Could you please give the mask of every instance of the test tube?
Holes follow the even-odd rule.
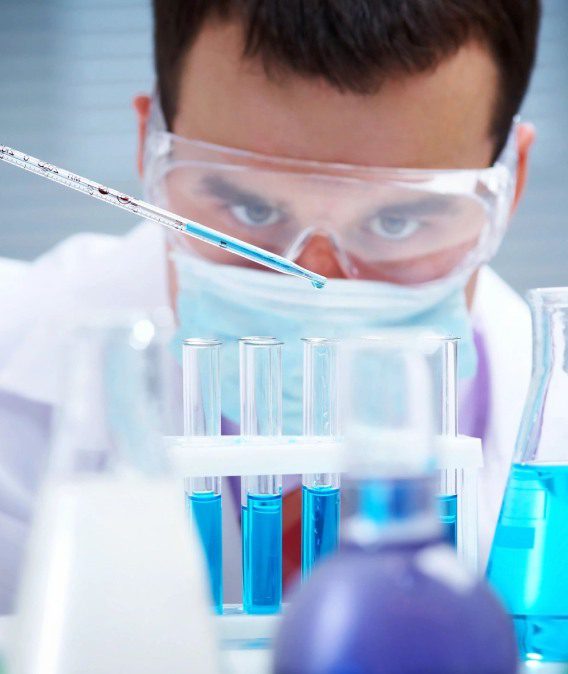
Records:
[[[244,612],[252,614],[268,614],[277,612],[281,609],[282,586],[282,475],[243,476],[241,483],[242,513],[243,601]],[[279,436],[282,432],[282,374],[281,355],[282,343],[273,337],[247,337],[241,339],[239,347],[240,359],[241,430],[242,436]]]
[[[221,416],[219,364],[221,343],[217,340],[193,338],[184,340],[182,347],[183,381],[184,436],[219,436],[221,428]],[[191,521],[196,527],[202,543],[208,568],[213,604],[216,612],[221,613],[223,596],[222,557],[222,513],[221,478],[217,476],[189,477],[185,484],[186,496],[186,505]]]
[[[456,437],[458,432],[457,423],[457,358],[458,338],[433,338],[438,345],[431,357],[434,377],[434,385],[437,392],[436,396],[439,407],[437,412],[439,431],[443,436]],[[458,481],[457,469],[440,469],[440,487],[438,499],[440,519],[443,527],[444,536],[448,543],[457,548],[458,536],[458,505],[457,501]]]
[[[317,562],[337,549],[339,540],[340,495],[340,478],[338,473],[303,474],[302,483],[302,562],[301,566],[302,580],[307,580]],[[304,338],[303,421],[303,433],[308,436],[336,436],[338,431],[337,341],[332,339],[318,338]]]

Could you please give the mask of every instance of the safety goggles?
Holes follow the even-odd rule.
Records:
[[[514,193],[516,165],[515,124],[500,158],[490,168],[445,170],[376,168],[273,157],[180,137],[166,131],[155,115],[146,137],[144,169],[147,197],[160,206],[293,260],[317,237],[325,237],[346,277],[415,285],[470,272],[491,258],[497,250],[505,232]],[[196,252],[221,263],[234,264],[235,260],[225,252],[204,246]]]

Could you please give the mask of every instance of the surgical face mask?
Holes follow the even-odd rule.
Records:
[[[372,280],[415,286],[442,279],[467,276],[494,255],[505,233],[514,193],[516,166],[515,125],[502,154],[492,167],[480,169],[435,170],[368,167],[281,158],[209,144],[197,139],[187,139],[167,132],[155,100],[145,143],[144,173],[147,197],[158,205],[292,260],[297,259],[314,237],[325,237],[344,275],[348,278]],[[185,242],[192,250],[212,261],[227,265],[243,263],[225,251],[192,241]]]
[[[190,337],[215,337],[223,342],[221,366],[223,416],[239,424],[239,379],[238,338],[250,335],[273,335],[283,341],[283,412],[285,433],[300,434],[302,427],[302,337],[342,337],[367,335],[392,327],[419,329],[433,333],[461,338],[459,355],[460,377],[472,376],[476,366],[476,354],[462,283],[430,284],[428,289],[417,289],[380,282],[330,279],[324,290],[311,289],[300,280],[278,274],[233,266],[214,264],[183,252],[173,252],[173,258],[177,271],[179,288],[177,302],[179,325],[176,348],[181,354],[181,340]]]

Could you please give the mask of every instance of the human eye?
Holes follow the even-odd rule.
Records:
[[[284,214],[282,210],[262,200],[256,199],[242,199],[226,205],[227,209],[235,220],[240,224],[250,227],[266,227],[275,224],[284,219]]]
[[[243,226],[251,228],[259,228],[268,227],[277,223],[283,223],[288,220],[287,213],[283,207],[277,205],[257,194],[229,180],[225,177],[213,173],[203,177],[201,181],[203,192],[217,201],[218,206],[228,213],[237,224]]]
[[[402,240],[410,237],[426,224],[414,216],[407,215],[383,213],[379,212],[370,218],[365,225],[366,230],[385,239],[396,240]]]

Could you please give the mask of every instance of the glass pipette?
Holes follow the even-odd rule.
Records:
[[[279,272],[307,279],[317,288],[323,287],[327,279],[323,276],[312,272],[287,259],[206,226],[122,193],[6,146],[0,145],[0,159],[8,163],[110,204],[128,211],[144,218],[189,235]]]

